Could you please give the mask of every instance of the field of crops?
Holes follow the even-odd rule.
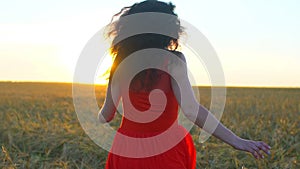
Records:
[[[1,147],[0,154],[0,168],[104,168],[107,152],[96,145],[85,133],[82,129],[78,121],[73,105],[71,84],[41,83],[18,83],[2,82],[0,86],[0,143]],[[197,142],[200,129],[195,127],[191,130],[197,150],[197,168],[276,168],[280,169],[295,168],[300,168],[300,136],[300,89],[293,88],[228,88],[225,111],[221,120],[228,128],[232,130],[238,135],[244,138],[266,141],[272,147],[271,155],[262,160],[257,160],[247,153],[238,151],[212,137],[204,143]],[[209,107],[210,99],[210,88],[200,87],[201,102],[204,106]],[[96,86],[96,94],[100,107],[103,102],[105,91],[105,87]],[[118,118],[111,122],[118,124]]]

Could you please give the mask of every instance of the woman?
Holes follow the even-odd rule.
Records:
[[[143,33],[130,36],[120,40],[120,36],[130,27],[129,22],[124,21],[127,16],[149,12],[161,13],[170,15],[177,16],[174,12],[174,5],[158,1],[148,0],[123,9],[114,17],[119,16],[119,20],[111,24],[108,34],[113,40],[111,48],[111,52],[115,57],[113,67],[111,68],[107,93],[105,102],[99,113],[99,118],[100,122],[105,123],[112,120],[116,111],[117,104],[122,97],[124,111],[121,125],[115,137],[111,151],[108,156],[106,165],[106,169],[144,169],[148,168],[159,169],[195,169],[196,157],[195,150],[191,136],[185,129],[178,124],[177,118],[178,106],[181,106],[186,117],[202,128],[207,117],[217,124],[215,131],[206,130],[216,137],[238,150],[250,152],[256,158],[264,158],[260,150],[268,154],[270,153],[270,146],[263,142],[259,141],[246,140],[237,136],[218,121],[208,110],[198,103],[193,94],[193,91],[187,75],[187,70],[184,55],[177,51],[179,35],[183,32],[178,19],[174,20],[168,20],[168,29],[173,36],[151,33]],[[126,60],[130,55],[136,54],[140,51],[153,48],[162,50],[176,56],[181,60],[183,64],[165,59],[156,62],[159,69],[150,68],[141,71],[135,75],[130,82],[129,89],[124,91],[125,82],[117,78],[112,85],[113,78],[122,61]],[[183,105],[181,98],[183,94],[189,97],[188,105]],[[162,112],[155,117],[146,116],[156,111]],[[128,65],[128,71],[121,71],[121,76],[129,72],[132,66]],[[145,56],[139,53],[139,58],[143,58],[147,60]],[[167,73],[169,69],[176,78]],[[184,85],[183,89],[178,85]],[[111,92],[114,87],[113,95]],[[161,95],[160,91],[165,94]],[[197,112],[194,111],[196,106]],[[147,20],[147,16],[143,19]]]

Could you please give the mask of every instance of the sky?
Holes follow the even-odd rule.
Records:
[[[172,0],[171,2],[176,5],[176,12],[180,18],[195,26],[199,31],[203,33],[212,45],[217,53],[223,68],[227,86],[247,86],[300,87],[300,10],[300,0],[245,0],[241,1],[235,0],[196,0]],[[85,1],[73,0],[47,0],[43,1],[29,0],[0,1],[0,81],[34,81],[57,82],[72,82],[74,69],[80,53],[87,42],[95,33],[109,23],[113,14],[117,13],[125,6],[129,6],[138,1],[126,0],[89,0]],[[197,85],[210,85],[209,76],[203,67],[192,66],[193,61],[188,59],[188,63],[196,77]],[[109,58],[100,68],[104,69],[109,63]]]

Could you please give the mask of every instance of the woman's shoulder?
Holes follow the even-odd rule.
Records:
[[[172,53],[176,55],[185,62],[186,62],[186,61],[185,57],[183,53],[179,51],[172,51]]]

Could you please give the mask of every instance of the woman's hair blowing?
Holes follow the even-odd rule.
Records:
[[[110,70],[109,79],[110,81],[119,64],[128,56],[132,53],[136,51],[148,48],[158,48],[167,50],[174,51],[178,48],[178,40],[180,35],[183,31],[179,20],[174,12],[175,7],[172,3],[168,3],[152,0],[148,0],[135,4],[129,7],[125,7],[118,13],[113,16],[111,23],[107,27],[106,36],[112,40],[112,43],[110,48],[110,52],[114,59],[113,65]],[[176,38],[167,36],[165,35],[150,33],[139,34],[129,37],[118,42],[117,37],[122,34],[123,28],[129,27],[127,22],[121,22],[124,17],[127,16],[139,13],[144,13],[147,12],[152,12],[169,14],[177,17],[177,19],[168,24],[168,27],[173,28],[169,31],[175,31],[170,34],[175,35]],[[154,83],[158,77],[158,71],[151,68],[150,78],[150,82]],[[132,80],[139,80],[143,81],[146,71],[142,71]],[[152,86],[152,84],[145,84],[144,87],[148,88]]]

